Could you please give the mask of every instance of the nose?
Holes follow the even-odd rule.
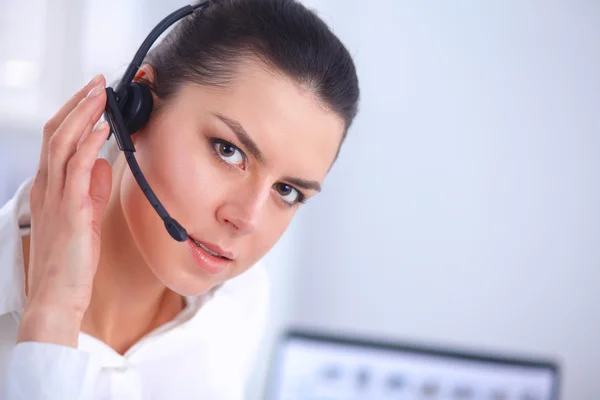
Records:
[[[217,218],[219,222],[225,225],[236,234],[245,235],[250,234],[257,231],[261,217],[270,193],[270,188],[260,187],[255,187],[244,191],[238,190],[231,194],[228,199],[217,210]]]

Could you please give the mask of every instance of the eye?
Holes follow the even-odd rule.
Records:
[[[275,189],[285,202],[291,205],[295,205],[299,203],[304,203],[304,195],[296,189],[290,185],[283,183],[276,183],[274,186]]]
[[[234,145],[228,142],[220,140],[213,139],[213,147],[217,155],[222,159],[228,163],[234,165],[238,166],[242,166],[245,160],[244,154]]]

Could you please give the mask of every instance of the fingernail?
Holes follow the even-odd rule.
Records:
[[[102,77],[102,74],[98,74],[90,80],[86,86],[93,84],[99,83]]]
[[[106,121],[102,121],[97,125],[95,129],[96,131],[100,131],[104,129],[108,126],[108,123]]]
[[[89,92],[87,97],[92,97],[97,96],[103,92],[104,88],[101,86],[96,86]]]

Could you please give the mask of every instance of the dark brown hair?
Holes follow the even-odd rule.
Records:
[[[243,58],[249,56],[255,56],[275,71],[283,73],[314,93],[321,102],[345,121],[346,133],[357,113],[359,90],[355,66],[349,53],[341,42],[317,15],[295,0],[213,0],[203,9],[179,22],[147,56],[143,63],[149,63],[155,71],[155,82],[150,86],[157,96],[164,101],[175,93],[182,84],[189,82],[212,85],[225,85],[235,75],[235,69]]]

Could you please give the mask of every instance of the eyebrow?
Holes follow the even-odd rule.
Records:
[[[261,164],[265,164],[265,159],[263,154],[255,143],[248,134],[242,125],[238,122],[234,120],[228,118],[222,115],[217,113],[212,114],[227,125],[237,137],[238,139],[244,146]]]
[[[254,141],[253,141],[244,128],[239,122],[226,117],[218,113],[213,113],[213,115],[227,125],[237,137],[239,140],[260,164],[265,164],[265,157]],[[321,185],[316,181],[312,181],[299,178],[289,177],[284,177],[283,180],[301,188],[309,190],[321,191]]]
[[[319,183],[315,181],[310,181],[298,178],[289,177],[285,177],[281,179],[294,185],[304,189],[313,190],[319,192],[321,191],[321,187]]]

